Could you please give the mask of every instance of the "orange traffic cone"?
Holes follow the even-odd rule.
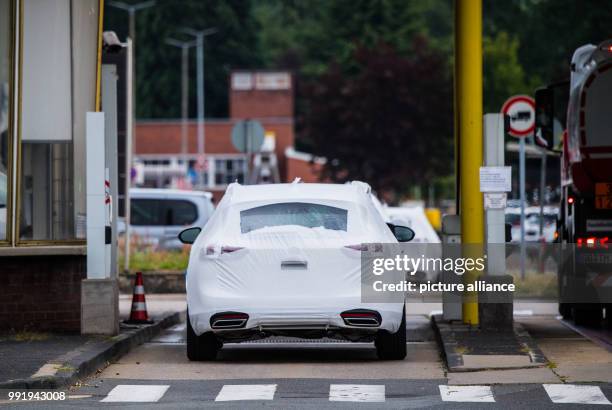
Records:
[[[149,320],[146,305],[144,287],[143,278],[141,272],[137,272],[136,275],[134,287],[132,304],[130,316],[129,320],[126,321],[126,323],[131,324],[149,324],[153,322]]]

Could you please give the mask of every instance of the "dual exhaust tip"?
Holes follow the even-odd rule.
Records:
[[[378,327],[381,325],[382,321],[381,315],[376,311],[364,309],[355,309],[347,311],[341,313],[342,318],[347,325],[357,327]]]
[[[233,329],[244,328],[249,318],[248,314],[239,312],[222,312],[216,314],[212,316],[210,320],[211,328],[216,329]]]
[[[355,309],[353,310],[345,311],[340,314],[345,324],[354,327],[378,327],[381,325],[382,321],[381,315],[376,311],[364,309]],[[248,314],[240,312],[221,312],[212,316],[210,320],[211,329],[235,329],[244,328],[249,318]]]

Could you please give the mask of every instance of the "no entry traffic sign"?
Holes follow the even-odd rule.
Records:
[[[508,133],[514,137],[523,138],[533,133],[535,126],[535,102],[533,98],[525,95],[518,95],[510,98],[502,105],[502,114],[509,116],[510,124]]]

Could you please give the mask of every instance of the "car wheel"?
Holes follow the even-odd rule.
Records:
[[[375,343],[378,358],[384,360],[403,360],[406,356],[407,352],[406,343],[406,326],[405,309],[404,309],[400,326],[396,333],[392,333],[382,330],[379,333],[376,338]]]
[[[568,303],[559,303],[559,313],[562,317],[563,319],[567,320],[571,320],[572,318],[572,305]]]
[[[191,325],[188,311],[187,314],[187,356],[190,361],[211,361],[215,359],[219,350],[222,345],[212,332],[207,332],[199,336],[196,334]]]
[[[573,309],[572,314],[574,322],[577,326],[583,326],[597,328],[601,326],[601,322],[603,318],[603,311],[602,306],[594,304],[592,305],[575,305]]]

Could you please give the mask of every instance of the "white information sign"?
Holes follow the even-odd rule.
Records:
[[[253,88],[253,76],[251,73],[239,72],[233,72],[231,79],[232,85],[232,89],[241,91],[250,90]]]
[[[495,166],[491,167],[480,167],[480,192],[507,192],[511,191],[511,167],[507,166]]]
[[[484,195],[484,205],[485,209],[505,209],[507,204],[507,195],[504,191],[503,193],[497,192],[485,192]]]

